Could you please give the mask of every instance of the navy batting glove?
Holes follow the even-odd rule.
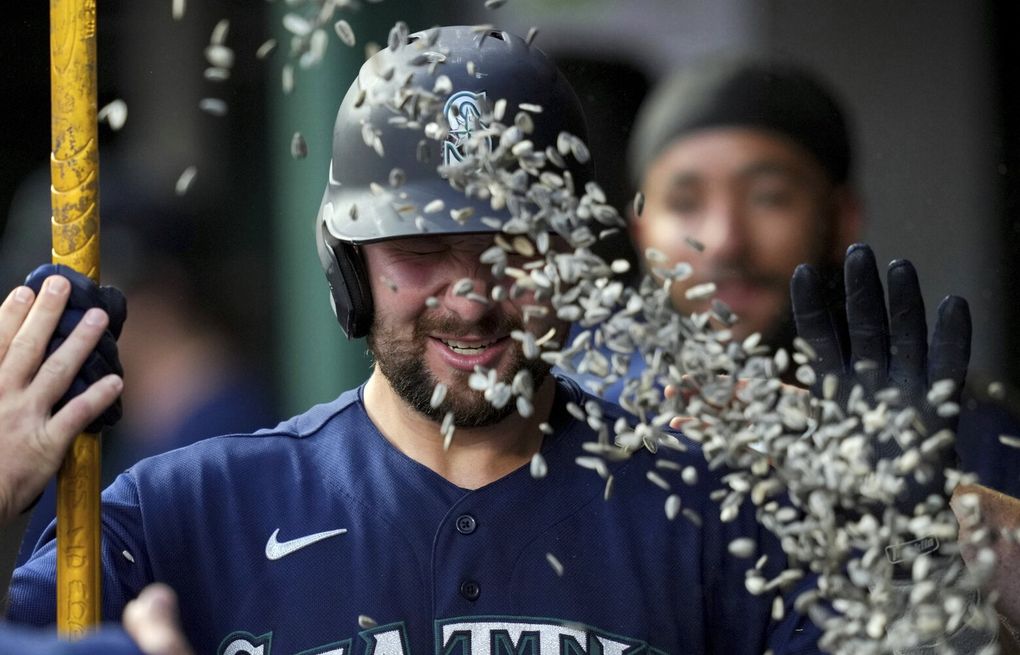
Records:
[[[94,351],[88,356],[68,390],[56,405],[57,410],[98,380],[111,373],[123,376],[123,368],[120,361],[116,341],[120,334],[126,317],[126,301],[124,295],[113,286],[98,286],[86,276],[64,265],[47,264],[38,267],[26,278],[25,284],[38,294],[45,279],[53,275],[60,275],[68,279],[71,285],[70,297],[56,329],[47,347],[47,357],[60,346],[82,319],[86,311],[92,308],[101,308],[109,315],[109,323]],[[115,403],[85,429],[89,432],[97,432],[116,423],[122,417],[122,405],[119,396]]]
[[[947,296],[939,305],[936,326],[929,346],[924,306],[915,269],[908,260],[891,261],[887,270],[888,310],[873,253],[867,245],[856,244],[848,250],[845,262],[845,315],[828,305],[823,280],[811,266],[800,265],[791,280],[791,299],[798,334],[813,348],[818,358],[812,363],[816,373],[815,396],[821,396],[826,375],[834,375],[839,384],[835,398],[844,408],[854,387],[859,385],[863,398],[874,405],[876,392],[889,388],[899,389],[898,408],[914,407],[923,430],[913,448],[947,428],[955,432],[959,417],[948,403],[959,403],[970,355],[971,319],[967,302],[961,297]],[[909,475],[896,501],[897,510],[908,516],[913,515],[915,506],[934,494],[945,497],[945,468],[956,466],[956,449],[947,447],[920,449],[923,459],[920,475]],[[903,454],[903,447],[895,438],[873,446],[876,460],[891,459]]]

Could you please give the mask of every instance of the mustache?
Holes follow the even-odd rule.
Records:
[[[516,330],[523,330],[523,323],[521,318],[497,311],[488,313],[477,320],[465,321],[452,314],[438,315],[427,313],[418,320],[415,329],[415,336],[421,338],[437,332],[452,337],[462,337],[472,335],[500,334],[504,335]]]
[[[698,272],[698,276],[717,284],[736,281],[762,287],[772,287],[789,284],[790,274],[786,276],[765,272],[741,263],[733,263],[707,267]]]

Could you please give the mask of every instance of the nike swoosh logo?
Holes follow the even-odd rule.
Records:
[[[346,533],[347,529],[339,529],[317,533],[291,540],[282,542],[277,540],[280,530],[276,529],[270,537],[266,545],[265,552],[266,557],[270,560],[277,560],[290,554],[300,549],[325,539]]]

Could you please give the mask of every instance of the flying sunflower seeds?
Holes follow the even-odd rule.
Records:
[[[262,43],[256,51],[256,58],[260,60],[264,60],[270,55],[277,45],[277,40],[270,38]]]
[[[191,187],[197,174],[197,166],[188,166],[181,174],[178,178],[175,185],[175,191],[176,195],[181,196],[185,195]]]
[[[546,559],[549,564],[558,577],[562,577],[564,572],[564,568],[561,562],[551,553],[546,553]]]
[[[227,114],[228,110],[227,104],[224,100],[217,98],[202,98],[199,103],[199,108],[203,111],[214,116],[221,117]]]
[[[447,391],[447,386],[443,383],[437,383],[434,388],[430,401],[430,406],[434,409],[439,407],[444,401]]]
[[[547,476],[548,470],[547,464],[540,452],[536,452],[532,457],[530,461],[530,475],[535,479],[541,479]]]
[[[347,20],[341,19],[334,24],[334,30],[337,35],[344,44],[349,47],[354,47],[356,44],[356,36]]]
[[[308,154],[308,147],[304,138],[300,132],[295,132],[292,137],[290,147],[291,156],[295,159],[304,159]]]
[[[122,128],[126,121],[127,115],[127,105],[123,100],[118,99],[109,103],[100,109],[97,114],[97,120],[101,122],[106,121],[112,130],[117,131]]]

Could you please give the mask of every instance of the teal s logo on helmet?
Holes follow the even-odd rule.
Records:
[[[443,165],[449,165],[462,161],[464,157],[463,146],[471,137],[474,132],[488,127],[481,119],[484,112],[485,102],[485,91],[477,93],[466,91],[459,91],[448,98],[444,106],[443,112],[450,129],[442,149]],[[491,137],[485,137],[485,146],[491,149]]]

